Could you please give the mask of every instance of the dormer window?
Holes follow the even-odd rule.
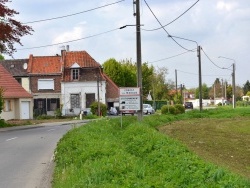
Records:
[[[80,69],[80,65],[79,67],[78,63],[74,63],[70,68],[71,68],[71,79],[74,81],[79,80]]]
[[[79,80],[79,69],[73,69],[71,70],[72,80]]]

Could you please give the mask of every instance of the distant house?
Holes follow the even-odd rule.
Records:
[[[61,84],[62,92],[62,99],[63,109],[62,113],[65,115],[77,115],[83,110],[90,107],[90,106],[94,101],[98,101],[106,104],[106,82],[104,77],[102,73],[101,65],[94,60],[86,51],[67,51],[63,50],[62,53],[62,80]]]
[[[0,86],[4,91],[3,95],[4,103],[4,108],[1,114],[0,113],[1,118],[5,120],[14,119],[33,119],[33,109],[32,111],[33,104],[32,95],[26,91],[10,73],[0,64]]]
[[[49,115],[54,115],[55,109],[60,108],[61,88],[61,56],[36,56],[30,55],[29,59],[27,72],[30,78],[30,84],[31,92],[34,98],[34,115],[40,115],[44,114]]]
[[[20,84],[24,89],[30,93],[30,83],[29,76],[27,72],[28,63],[28,59],[17,59],[13,60],[4,60],[0,61],[0,63]]]

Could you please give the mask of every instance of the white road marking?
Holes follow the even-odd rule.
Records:
[[[6,141],[10,141],[18,138],[19,137],[15,137],[11,138],[6,140]]]
[[[48,131],[54,131],[56,129],[50,129],[46,131],[50,132]]]

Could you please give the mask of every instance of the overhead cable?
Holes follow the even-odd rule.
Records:
[[[118,1],[113,3],[107,4],[97,7],[83,11],[67,15],[55,17],[53,18],[43,19],[34,21],[30,21],[22,24],[28,24],[40,22],[49,21],[57,19],[59,19],[67,17],[73,16],[84,13],[99,9],[109,6],[119,3],[123,1],[126,1],[124,0],[120,0]]]
[[[229,69],[232,65],[227,68],[218,66],[217,64],[213,62],[209,56],[207,55],[203,49],[202,47],[201,49],[205,55],[212,64],[218,68],[223,69],[227,69],[231,70]]]
[[[115,29],[114,29],[100,33],[92,35],[77,39],[66,41],[58,43],[47,45],[40,46],[34,47],[24,48],[18,49],[16,50],[21,50],[34,49],[47,47],[59,45],[63,44],[68,43],[74,42],[86,39],[91,38],[102,35],[108,33],[115,31],[120,29],[121,28],[117,28]]]
[[[180,56],[184,54],[188,53],[191,51],[188,51],[175,55],[165,58],[153,61],[147,63],[153,63],[165,60],[169,59]],[[196,48],[192,50],[194,52],[195,49],[196,51]]]
[[[160,24],[162,29],[167,33],[168,37],[169,37],[178,45],[182,48],[188,51],[193,51],[191,50],[190,50],[184,47],[180,44],[172,37],[171,36],[167,30],[165,29],[161,23],[152,10],[148,4],[146,0],[144,0],[145,4],[146,4],[150,11],[153,15],[159,24]]]
[[[148,31],[155,31],[163,28],[164,27],[165,27],[171,24],[177,20],[190,10],[192,8],[200,1],[198,0],[195,2],[195,3],[184,12],[176,18],[167,24],[161,27],[153,29],[143,29],[141,30]]]

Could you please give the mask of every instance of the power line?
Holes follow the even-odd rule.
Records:
[[[59,45],[63,44],[68,43],[74,42],[86,39],[91,38],[102,35],[108,33],[115,31],[120,29],[121,28],[117,28],[115,29],[114,29],[100,33],[88,36],[81,38],[68,41],[66,41],[58,43],[47,45],[39,46],[35,47],[31,47],[27,48],[18,49],[16,50],[21,50],[34,49],[47,47]]]
[[[231,66],[227,68],[218,66],[217,64],[213,62],[209,56],[207,55],[203,49],[202,47],[201,49],[205,55],[212,64],[218,68],[222,69],[226,69],[231,70],[229,69],[232,65]]]
[[[148,4],[146,0],[144,0],[145,4],[146,4],[150,11],[153,15],[157,21],[161,26],[161,28],[168,34],[168,38],[169,37],[178,45],[182,48],[188,51],[193,51],[191,50],[190,50],[184,47],[180,44],[172,37],[169,36],[171,36],[168,32],[163,26],[152,10]]]
[[[187,51],[176,55],[165,58],[153,61],[147,63],[153,63],[165,60],[169,59],[180,56],[184,54],[191,52],[189,51]],[[191,51],[195,50],[196,50],[196,48],[194,49]]]
[[[186,74],[195,75],[199,75],[196,73],[192,73],[184,71],[178,70],[176,71],[181,72]],[[201,75],[204,76],[208,76],[209,77],[210,76],[212,77],[217,76],[221,76],[219,77],[224,76],[230,76],[228,75]]]
[[[51,18],[38,20],[34,21],[30,21],[22,24],[28,24],[40,22],[49,21],[57,19],[59,19],[67,17],[73,16],[84,13],[99,9],[109,6],[119,3],[123,1],[124,1],[126,0],[122,0],[112,3],[104,5],[94,8],[79,12],[67,15],[55,17]]]
[[[180,15],[176,18],[167,24],[161,27],[153,29],[143,29],[141,30],[148,31],[155,31],[167,26],[171,24],[180,18],[192,8],[200,1],[198,0],[194,3],[194,4],[185,11]]]

